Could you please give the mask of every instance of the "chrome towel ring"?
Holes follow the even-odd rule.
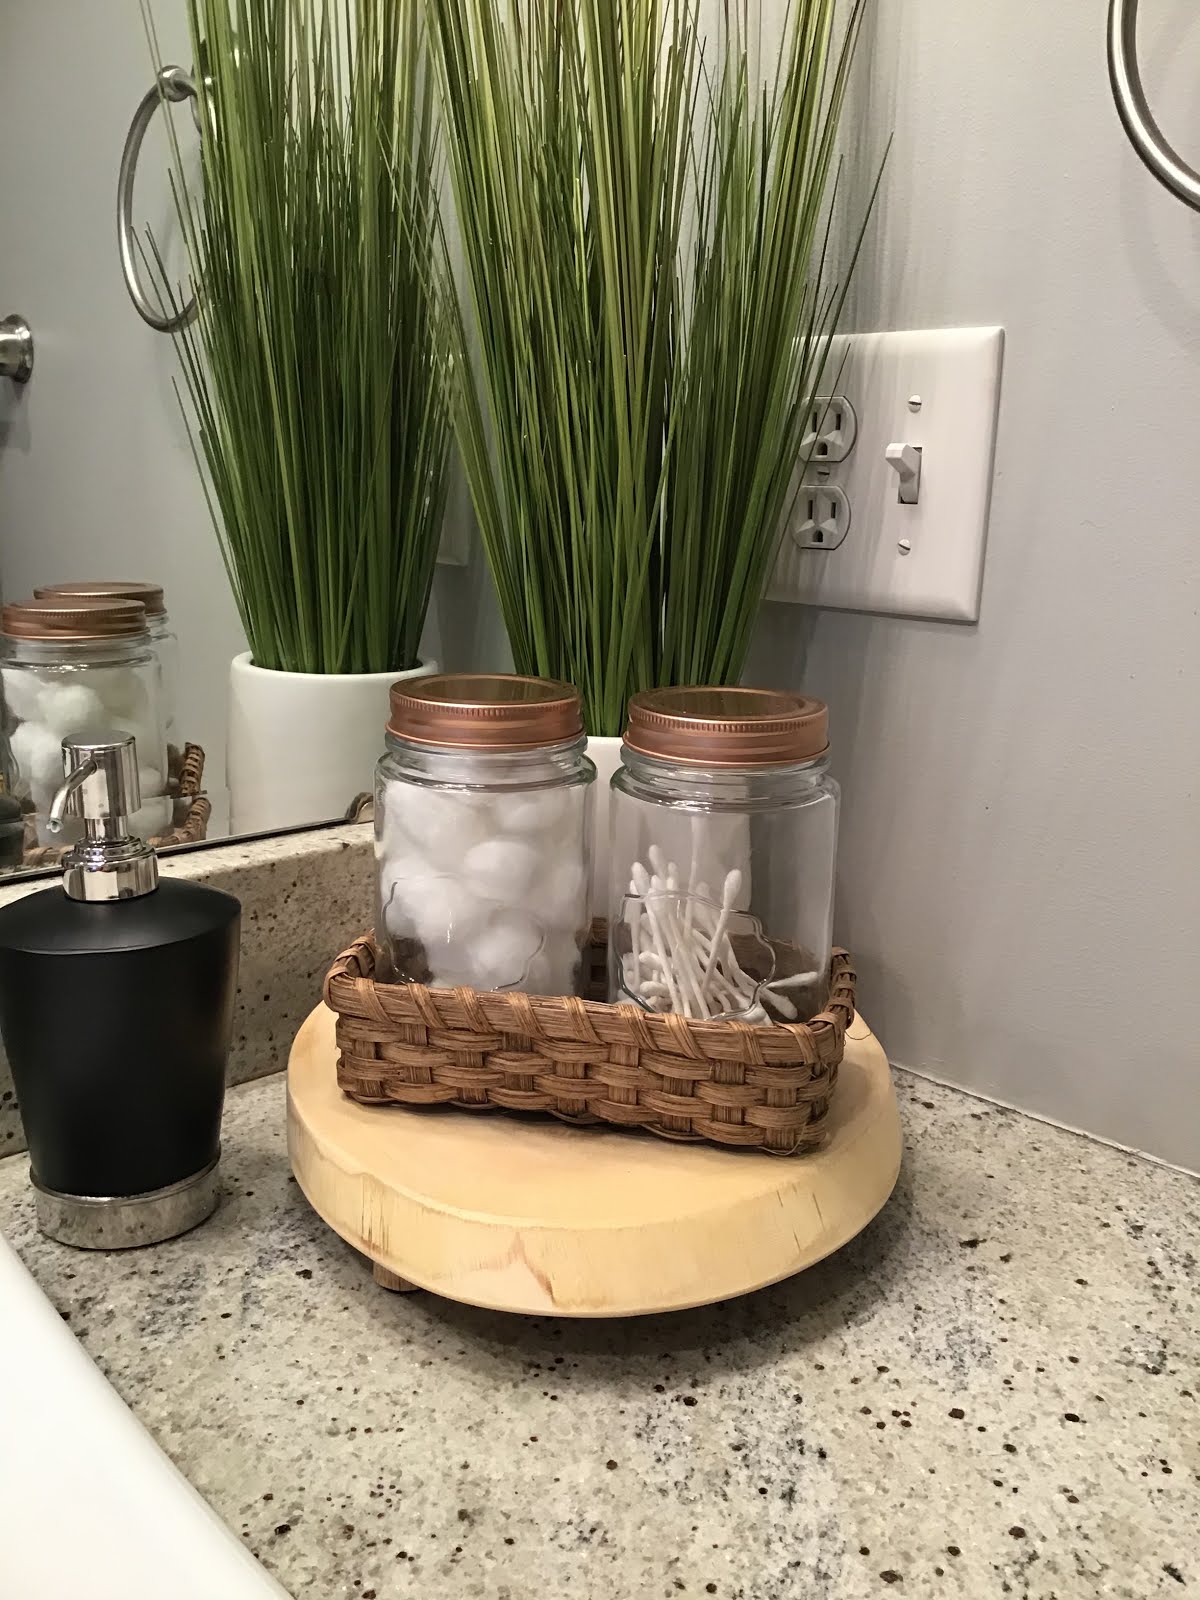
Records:
[[[1200,211],[1200,174],[1184,163],[1166,140],[1148,105],[1138,66],[1136,36],[1138,0],[1110,0],[1107,35],[1107,53],[1111,88],[1120,120],[1136,152],[1151,173],[1169,190],[1191,208]]]
[[[140,281],[137,270],[138,247],[133,226],[133,194],[137,160],[145,134],[155,111],[161,102],[177,103],[196,96],[195,84],[190,74],[178,65],[167,65],[158,72],[154,84],[139,101],[125,141],[119,171],[117,201],[118,246],[126,288],[137,312],[150,327],[164,333],[177,333],[194,319],[198,308],[194,295],[178,312],[168,314],[159,309],[147,294]]]

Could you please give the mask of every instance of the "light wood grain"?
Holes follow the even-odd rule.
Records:
[[[374,1262],[373,1267],[373,1273],[374,1281],[381,1287],[392,1292],[403,1293],[414,1292],[420,1287],[403,1278],[379,1262]]]
[[[849,1240],[879,1211],[894,1187],[901,1156],[900,1124],[886,1056],[861,1018],[852,1025],[829,1119],[830,1141],[818,1154],[790,1158],[664,1143],[652,1137],[508,1117],[495,1112],[421,1111],[357,1105],[337,1089],[333,1013],[319,1005],[295,1037],[288,1072],[288,1140],[293,1171],[310,1204],[332,1228],[389,1274],[452,1299],[515,1312],[572,1316],[630,1315],[703,1304],[747,1292],[806,1268]]]

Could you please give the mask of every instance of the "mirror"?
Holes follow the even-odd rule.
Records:
[[[387,327],[367,297],[324,328],[314,286],[312,324],[274,418],[265,389],[246,382],[220,417],[225,451],[208,460],[196,410],[214,391],[190,385],[189,360],[221,359],[234,389],[249,369],[244,330],[229,320],[220,344],[202,318],[179,340],[155,331],[136,314],[123,278],[114,231],[119,167],[134,113],[144,107],[130,201],[135,264],[152,302],[168,309],[191,275],[188,224],[171,189],[173,167],[200,194],[200,120],[188,95],[166,107],[151,93],[156,59],[194,69],[185,0],[157,0],[147,8],[152,44],[136,4],[81,7],[72,0],[8,0],[0,30],[5,55],[20,58],[0,107],[0,147],[8,153],[2,316],[18,312],[32,332],[32,371],[16,371],[29,349],[1,329],[0,403],[0,595],[9,609],[4,668],[0,872],[46,870],[61,855],[62,837],[46,831],[45,812],[61,771],[60,738],[99,721],[137,735],[143,794],[139,825],[169,846],[357,816],[382,744],[390,681],[419,664],[505,666],[508,652],[480,557],[471,557],[469,501],[445,438],[432,465],[414,464],[412,434],[394,430],[385,443],[402,457],[360,514],[363,530],[346,526],[362,503],[343,480],[372,471],[382,400],[369,394],[387,361],[352,349],[354,329]],[[246,537],[263,539],[263,519],[278,515],[281,553],[253,571],[253,552],[218,537],[233,497],[257,491],[217,481],[213,468],[265,450],[290,418],[292,469],[275,485],[283,496],[327,496],[326,570],[308,574],[306,594],[287,595],[288,548],[304,508],[256,507]],[[109,590],[107,604],[137,597],[147,603],[149,633],[120,631],[112,613],[88,621],[81,592],[57,618],[20,609],[39,590],[105,581],[144,586]],[[314,439],[334,425],[347,396],[319,394],[313,375],[337,348],[345,382],[361,391],[350,423],[324,474],[313,472]],[[424,470],[435,530],[429,552],[398,549],[393,522],[413,512],[399,502]],[[402,354],[417,342],[421,287],[410,279],[379,290],[404,301],[390,328],[405,381],[417,370]],[[251,633],[273,666],[260,672],[251,658]],[[313,223],[330,246],[335,209]],[[367,582],[355,578],[349,548],[361,549]],[[362,199],[361,188],[335,197],[343,210]],[[211,301],[227,305],[230,286],[212,285]],[[239,566],[240,607],[227,562]]]

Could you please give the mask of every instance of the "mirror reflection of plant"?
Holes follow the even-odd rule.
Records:
[[[429,0],[449,134],[447,149],[470,290],[453,324],[457,374],[452,400],[458,437],[517,668],[578,683],[591,733],[619,733],[629,694],[650,685],[737,682],[774,555],[802,438],[850,277],[831,272],[828,229],[837,130],[864,5],[855,0],[839,38],[833,0],[790,0],[777,73],[761,88],[751,77],[747,0],[729,2],[710,71],[694,0]],[[846,251],[851,271],[862,229]]]
[[[445,388],[444,298],[434,253],[439,198],[435,114],[418,0],[359,0],[353,9],[325,0],[187,0],[194,61],[205,65],[198,78],[202,184],[196,193],[172,173],[193,282],[198,283],[199,318],[178,337],[193,447],[253,660],[258,667],[323,673],[399,671],[416,665],[444,512],[450,435]]]

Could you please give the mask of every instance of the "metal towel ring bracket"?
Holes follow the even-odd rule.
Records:
[[[118,246],[126,288],[137,312],[148,325],[159,332],[176,333],[193,321],[198,309],[194,295],[177,313],[164,314],[149,298],[138,277],[137,266],[138,248],[133,225],[133,193],[137,161],[145,134],[160,102],[178,103],[190,97],[195,101],[196,89],[191,74],[177,65],[167,65],[157,73],[155,82],[139,102],[125,140],[119,171],[117,201]]]
[[[1163,135],[1148,105],[1138,66],[1136,39],[1138,0],[1110,0],[1107,36],[1108,67],[1113,96],[1121,122],[1136,152],[1151,173],[1169,190],[1191,208],[1200,211],[1200,175],[1181,160]]]

